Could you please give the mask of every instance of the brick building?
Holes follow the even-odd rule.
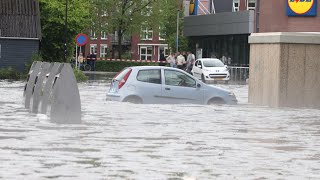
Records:
[[[126,59],[141,60],[159,60],[160,53],[162,52],[166,55],[168,55],[168,46],[165,42],[165,39],[161,38],[161,33],[155,33],[150,29],[146,28],[141,30],[141,34],[134,34],[130,37],[126,36],[123,37],[122,44],[123,51],[122,58]],[[117,31],[112,34],[108,34],[102,31],[101,34],[95,32],[91,32],[90,39],[89,43],[84,47],[85,56],[86,56],[92,53],[96,53],[97,57],[101,59],[112,58],[117,58],[118,56],[116,49],[119,45]]]

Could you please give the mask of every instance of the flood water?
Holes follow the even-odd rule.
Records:
[[[233,91],[236,95],[240,104],[235,106],[169,105],[136,105],[127,103],[111,102],[105,102],[105,96],[109,85],[108,81],[104,80],[78,84],[82,103],[82,115],[83,123],[76,125],[64,125],[51,123],[45,115],[34,115],[25,110],[22,103],[24,82],[16,82],[0,81],[0,179],[140,179],[144,180],[159,179],[183,179],[187,180],[220,179],[320,179],[320,110],[306,109],[292,109],[288,108],[278,109],[263,107],[256,107],[247,103],[248,85],[219,85]]]

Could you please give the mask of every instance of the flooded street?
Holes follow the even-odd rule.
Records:
[[[240,104],[236,106],[168,105],[139,105],[104,101],[109,87],[109,81],[94,81],[78,84],[82,103],[82,117],[83,123],[78,125],[62,125],[51,123],[45,115],[34,115],[25,110],[22,103],[24,82],[14,82],[0,81],[0,178],[7,179],[133,179],[195,179],[199,180],[208,179],[320,179],[320,110],[306,109],[292,109],[288,108],[278,109],[263,107],[256,107],[248,104],[248,85],[219,85],[233,91],[236,95]]]

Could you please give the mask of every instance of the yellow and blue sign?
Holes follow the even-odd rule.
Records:
[[[197,15],[198,13],[198,0],[190,0],[189,11],[189,15]]]
[[[317,12],[317,0],[287,0],[287,15],[290,16],[316,16]]]

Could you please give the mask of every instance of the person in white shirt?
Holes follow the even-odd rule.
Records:
[[[184,65],[186,61],[183,55],[180,54],[180,52],[177,52],[177,66],[179,69],[183,69],[183,65]]]
[[[187,60],[187,66],[186,70],[189,74],[190,73],[193,67],[193,64],[195,60],[195,56],[192,52],[191,54],[191,51],[186,52],[188,53]]]
[[[170,53],[172,54],[170,55],[166,58],[168,64],[169,62],[170,66],[175,68],[176,66],[175,54],[174,53]]]

